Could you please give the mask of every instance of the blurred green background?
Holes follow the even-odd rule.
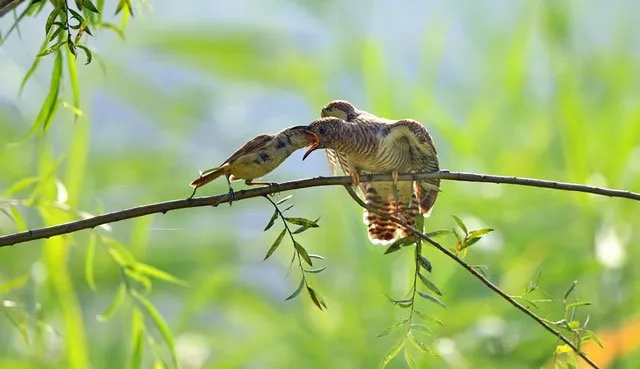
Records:
[[[0,233],[8,234],[24,227],[34,228],[76,219],[74,210],[98,213],[189,196],[188,182],[201,170],[217,165],[249,138],[313,120],[329,99],[348,99],[362,109],[390,118],[413,117],[426,125],[434,137],[443,169],[531,177],[640,191],[640,6],[631,0],[597,1],[309,1],[254,0],[183,2],[155,0],[137,3],[124,40],[104,29],[87,41],[99,57],[87,67],[78,62],[83,116],[74,121],[69,83],[64,82],[57,117],[44,137],[13,145],[30,127],[48,90],[53,56],[45,58],[19,98],[19,86],[43,39],[46,13],[25,20],[0,49],[0,206]],[[267,261],[261,260],[280,230],[262,231],[273,209],[265,199],[249,199],[228,207],[188,209],[112,224],[110,230],[89,231],[0,249],[0,282],[29,280],[18,288],[0,290],[5,305],[0,323],[0,368],[124,368],[140,359],[142,367],[152,367],[159,357],[168,362],[167,344],[151,319],[141,320],[128,295],[106,323],[96,318],[108,309],[122,279],[118,268],[107,252],[110,242],[118,242],[137,259],[187,281],[188,288],[156,280],[148,297],[171,329],[182,368],[376,368],[398,336],[374,337],[408,312],[388,304],[385,294],[400,298],[408,291],[412,270],[411,251],[382,256],[383,248],[368,243],[360,209],[340,187],[296,190],[291,215],[320,219],[320,227],[301,234],[297,240],[311,252],[326,256],[327,270],[310,278],[330,309],[320,312],[303,293],[292,301],[283,301],[299,283],[298,269],[287,273],[292,247],[287,242]],[[541,269],[540,287],[558,299],[576,279],[575,298],[593,303],[575,316],[600,335],[606,349],[588,345],[588,353],[605,368],[637,368],[640,361],[640,274],[637,270],[640,206],[632,201],[541,189],[448,181],[426,226],[429,231],[454,227],[451,213],[460,216],[471,228],[490,227],[497,230],[470,249],[467,262],[488,267],[487,276],[511,295],[520,295]],[[446,257],[428,247],[425,252],[434,266],[432,277],[444,294],[447,310],[422,300],[417,308],[443,321],[443,327],[426,321],[434,336],[425,340],[439,356],[412,353],[420,368],[539,368],[553,361],[557,339],[494,294]],[[324,155],[316,153],[303,163],[299,151],[265,178],[280,181],[329,174]],[[563,319],[561,303],[541,303],[535,312],[551,320]],[[202,189],[200,195],[226,193],[226,181],[220,180]],[[0,19],[0,29],[4,35],[14,20],[11,14]],[[93,267],[95,291],[86,277],[87,259]],[[407,368],[401,354],[388,367]],[[92,246],[97,232],[106,238]],[[139,335],[143,323],[150,334]],[[451,237],[441,241],[453,247]]]

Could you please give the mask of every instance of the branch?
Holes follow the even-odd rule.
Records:
[[[0,0],[0,17],[4,16],[4,15],[12,10],[25,0]]]
[[[359,198],[351,186],[346,185],[345,187],[352,199],[362,207],[383,217],[384,218],[401,225],[412,231],[417,237],[428,242],[447,256],[455,261],[483,283],[486,286],[496,293],[512,305],[530,317],[545,329],[560,339],[594,369],[598,369],[600,367],[594,362],[566,337],[548,324],[541,318],[511,297],[470,265],[448,249],[407,223],[401,220],[381,212],[369,206]]]
[[[140,206],[58,225],[11,234],[0,237],[0,247],[71,233],[81,230],[94,228],[97,226],[156,213],[165,213],[172,210],[208,206],[216,206],[222,203],[226,203],[230,200],[228,194],[214,196],[175,200]],[[458,172],[440,171],[441,172],[404,174],[398,175],[398,180],[409,181],[439,178],[450,180],[474,182],[502,183],[554,189],[559,190],[583,192],[606,196],[626,198],[640,201],[640,194],[627,191],[617,190],[567,183],[524,178]],[[271,186],[235,192],[235,200],[240,200],[258,197],[297,189],[324,186],[332,186],[353,184],[350,176],[340,176],[338,177],[320,177],[286,182]],[[362,182],[368,182],[391,181],[393,177],[389,174],[371,174],[359,176]]]

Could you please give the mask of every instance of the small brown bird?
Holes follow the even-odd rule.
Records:
[[[407,182],[397,183],[398,172],[435,171],[439,169],[437,154],[428,131],[418,122],[406,119],[394,122],[366,112],[359,111],[346,101],[336,101],[326,105],[321,114],[327,116],[337,115],[339,117],[324,117],[309,125],[311,147],[305,154],[304,158],[318,148],[330,148],[327,154],[333,171],[338,166],[359,185],[365,196],[366,203],[378,211],[398,217],[413,226],[417,213],[428,214],[437,197],[439,181],[435,185]],[[412,234],[409,230],[390,221],[374,213],[365,212],[364,221],[367,225],[370,239],[376,243],[387,243]],[[378,173],[391,172],[394,177],[393,182],[379,182],[359,184],[359,173]],[[418,204],[418,208],[408,207],[410,203]]]
[[[190,184],[194,189],[194,195],[196,189],[210,182],[223,175],[225,176],[229,185],[229,194],[233,199],[234,193],[230,182],[244,178],[246,185],[270,185],[274,183],[264,182],[253,182],[254,179],[262,177],[273,170],[295,151],[308,145],[309,140],[307,126],[295,126],[286,129],[274,135],[260,135],[251,140],[241,147],[218,167],[212,170],[202,173],[200,177],[194,180]]]

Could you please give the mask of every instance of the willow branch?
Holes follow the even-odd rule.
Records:
[[[415,236],[428,242],[441,252],[455,261],[483,283],[486,286],[515,307],[530,317],[545,329],[562,341],[594,369],[598,369],[600,367],[594,362],[573,343],[561,333],[552,327],[536,314],[518,302],[484,276],[469,264],[448,249],[409,224],[399,219],[379,211],[369,206],[359,198],[351,186],[344,185],[352,199],[362,207],[369,211],[377,214],[386,219],[403,226],[413,232]]]
[[[13,245],[31,241],[75,232],[80,230],[94,228],[101,225],[157,213],[166,213],[171,210],[209,206],[216,206],[222,203],[228,203],[230,199],[228,194],[214,196],[175,200],[140,206],[112,212],[89,218],[70,222],[48,227],[35,229],[7,235],[0,237],[0,247]],[[567,183],[534,179],[458,172],[440,171],[441,172],[403,174],[399,175],[398,180],[403,181],[410,181],[439,178],[447,180],[512,184],[560,190],[582,192],[605,196],[626,198],[640,201],[640,193]],[[339,176],[337,177],[319,177],[286,182],[277,185],[239,191],[235,193],[235,200],[243,200],[282,192],[311,187],[344,185],[353,184],[350,176]],[[361,181],[366,182],[392,181],[390,174],[372,174],[359,176]],[[4,203],[0,199],[0,206]]]

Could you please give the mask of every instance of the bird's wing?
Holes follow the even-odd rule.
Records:
[[[388,125],[387,129],[388,133],[387,134],[388,139],[394,140],[407,138],[411,146],[415,148],[422,154],[421,157],[424,161],[420,168],[415,168],[416,170],[425,171],[435,171],[439,170],[439,165],[437,156],[437,152],[432,139],[429,133],[425,127],[417,121],[409,119],[403,119]]]
[[[251,152],[256,150],[263,146],[270,141],[274,137],[271,135],[260,135],[246,143],[241,147],[234,152],[225,162],[226,164],[235,160],[239,157],[248,152]]]

